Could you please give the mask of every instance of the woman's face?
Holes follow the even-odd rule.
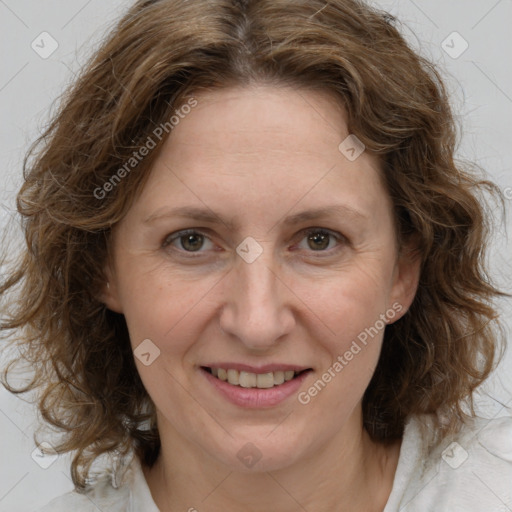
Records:
[[[109,283],[105,301],[110,308],[125,315],[139,373],[156,407],[162,440],[205,453],[213,460],[239,470],[283,468],[307,458],[361,429],[361,399],[378,362],[385,322],[392,323],[405,313],[414,295],[418,276],[417,264],[398,255],[391,202],[379,176],[378,160],[357,146],[348,132],[344,112],[334,99],[324,93],[266,86],[217,90],[197,96],[197,105],[175,126],[157,159],[141,194],[114,231],[113,265],[108,269]]]

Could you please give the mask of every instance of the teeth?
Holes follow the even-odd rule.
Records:
[[[283,371],[277,371],[273,373],[274,377],[274,385],[279,385],[285,382],[285,375]]]
[[[239,374],[239,385],[242,387],[246,388],[250,388],[257,387],[257,378],[256,374],[243,371],[242,370]]]
[[[262,374],[258,374],[257,376],[257,380],[256,385],[258,388],[270,388],[274,386],[274,377],[273,372],[269,372],[269,373]]]
[[[226,381],[230,384],[246,388],[255,388],[266,389],[283,384],[284,382],[289,381],[294,378],[297,372],[291,371],[278,371],[259,374],[243,371],[239,371],[235,369],[211,368],[211,373],[222,381]]]
[[[294,376],[295,372],[293,371],[285,371],[284,373],[284,377],[285,381],[287,381],[291,380]]]
[[[239,373],[237,370],[233,369],[228,369],[227,372],[227,381],[231,384],[235,385],[239,385]]]

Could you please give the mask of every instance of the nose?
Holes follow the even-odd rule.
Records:
[[[250,264],[240,259],[237,263],[225,285],[225,303],[220,314],[220,327],[225,333],[234,337],[251,351],[260,352],[267,351],[293,330],[295,323],[292,301],[293,295],[281,279],[276,270],[271,269],[268,260],[261,257]]]

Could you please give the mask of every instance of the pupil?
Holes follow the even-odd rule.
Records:
[[[308,236],[308,240],[310,248],[314,250],[324,249],[328,247],[329,243],[329,234],[327,233],[317,232]]]
[[[190,251],[195,251],[199,250],[202,246],[203,242],[203,236],[196,234],[192,234],[188,235],[181,237],[182,246],[185,250]]]

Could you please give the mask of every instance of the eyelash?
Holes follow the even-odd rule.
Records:
[[[307,251],[317,255],[313,257],[322,257],[329,256],[338,251],[343,245],[347,245],[349,243],[346,237],[341,234],[325,228],[308,228],[299,232],[302,236],[300,240],[301,241],[314,234],[326,234],[333,238],[337,243],[336,247],[329,249],[315,251],[313,250]],[[213,243],[208,235],[199,229],[188,229],[172,233],[166,236],[162,244],[163,249],[167,249],[174,242],[187,235],[199,235]],[[195,258],[200,257],[204,252],[202,248],[197,251],[187,251],[181,248],[175,248],[169,249],[176,252],[187,255],[186,258]]]

